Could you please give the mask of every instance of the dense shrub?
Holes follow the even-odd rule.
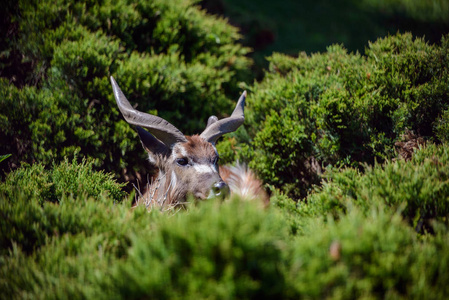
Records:
[[[333,218],[328,212],[315,209],[317,203],[311,203],[310,211],[292,201],[282,195],[278,195],[276,204],[266,209],[252,202],[235,199],[222,203],[209,201],[189,206],[187,210],[165,213],[155,210],[148,212],[142,207],[130,210],[129,200],[118,204],[108,197],[87,197],[81,193],[73,193],[54,203],[50,198],[42,200],[42,195],[27,195],[14,188],[8,196],[2,195],[0,199],[1,250],[0,255],[0,288],[3,298],[78,298],[131,299],[152,298],[165,299],[242,298],[247,299],[274,298],[336,298],[340,299],[369,298],[419,298],[442,299],[448,297],[449,235],[446,224],[435,224],[434,235],[419,235],[402,219],[400,211],[377,200],[347,207],[344,212],[335,211]],[[80,176],[87,182],[103,175],[95,173],[85,176],[87,166],[67,164],[64,168],[55,165],[53,173],[60,168],[63,177]],[[30,185],[35,186],[40,179],[36,176],[30,176]],[[292,224],[297,224],[294,232]]]
[[[143,152],[132,128],[121,119],[112,94],[109,77],[113,75],[129,99],[140,110],[159,114],[187,133],[195,133],[203,128],[208,117],[212,114],[224,114],[229,112],[239,95],[238,81],[246,79],[249,60],[244,56],[249,50],[236,43],[240,37],[236,29],[222,19],[208,15],[197,7],[194,0],[159,1],[142,1],[137,4],[124,0],[114,1],[59,1],[20,1],[6,5],[7,15],[5,30],[1,30],[0,83],[0,126],[0,154],[14,154],[1,169],[17,167],[22,160],[31,163],[36,161],[46,165],[78,152],[83,156],[94,158],[96,167],[122,175],[122,179],[133,175],[133,169],[142,163]]]
[[[403,223],[400,216],[391,211],[384,211],[382,206],[372,206],[364,213],[353,207],[337,222],[330,220],[323,223],[322,219],[314,220],[310,218],[306,228],[306,234],[295,239],[292,246],[293,252],[288,270],[290,283],[299,297],[321,299],[325,298],[334,299],[386,298],[403,299],[444,299],[449,291],[445,282],[448,278],[449,258],[448,254],[449,242],[447,230],[435,236],[428,236],[423,242],[418,239],[412,229]]]
[[[78,163],[74,159],[71,164],[67,160],[55,166],[49,170],[45,170],[43,165],[39,164],[23,167],[9,174],[4,182],[0,183],[1,229],[0,234],[1,251],[6,251],[13,241],[27,252],[31,251],[36,247],[45,243],[46,236],[63,234],[67,231],[72,232],[85,232],[87,227],[76,220],[86,218],[76,209],[70,209],[66,210],[64,205],[55,205],[68,201],[79,200],[72,205],[87,205],[86,199],[91,198],[102,203],[121,203],[124,199],[123,184],[117,184],[110,174],[92,171],[93,161]],[[96,209],[95,213],[102,209],[102,214],[107,214],[108,209],[104,207]],[[92,221],[95,226],[96,221],[88,219],[88,223]]]
[[[282,294],[285,283],[282,279],[282,267],[283,253],[281,249],[287,233],[279,214],[263,212],[259,206],[235,201],[223,206],[219,203],[210,202],[205,206],[174,214],[162,214],[157,211],[149,213],[143,208],[131,210],[124,204],[112,205],[112,201],[68,198],[56,205],[50,202],[39,205],[36,199],[27,199],[17,195],[16,202],[10,203],[2,199],[1,213],[6,222],[2,221],[2,230],[10,234],[2,233],[2,237],[11,239],[10,245],[3,245],[0,285],[4,296],[51,298],[65,297],[138,298],[144,297],[171,298],[197,298],[214,297],[218,298],[271,296]]]
[[[449,100],[449,39],[443,36],[440,45],[429,45],[422,39],[414,39],[410,34],[398,35],[370,43],[365,56],[350,54],[340,46],[331,46],[325,53],[308,56],[302,53],[296,59],[275,53],[270,59],[270,68],[263,81],[249,88],[247,127],[253,140],[252,148],[246,152],[246,158],[251,160],[250,166],[258,171],[265,181],[289,192],[296,197],[304,197],[310,189],[311,185],[319,182],[321,169],[329,165],[356,165],[360,163],[372,164],[395,156],[395,143],[402,140],[403,135],[410,131],[421,139],[446,140],[445,130]]]
[[[122,190],[123,184],[116,183],[112,175],[93,171],[93,161],[83,161],[78,164],[75,158],[70,164],[67,159],[54,167],[47,171],[42,164],[37,164],[19,169],[9,174],[6,178],[4,182],[0,183],[0,191],[13,202],[19,190],[22,196],[29,198],[36,198],[41,205],[45,201],[58,202],[69,196],[80,197],[109,198],[116,202],[121,202],[125,194]]]
[[[381,165],[377,163],[374,167],[366,166],[363,173],[353,168],[349,168],[338,171],[331,171],[327,173],[327,182],[316,192],[307,197],[307,204],[298,204],[302,213],[314,215],[323,215],[327,214],[336,215],[347,210],[350,206],[356,206],[365,209],[371,207],[373,203],[387,206],[399,211],[412,227],[421,232],[430,228],[430,223],[436,221],[448,225],[449,205],[449,186],[448,182],[449,174],[449,152],[446,144],[439,147],[432,145],[416,152],[410,161],[398,160]]]

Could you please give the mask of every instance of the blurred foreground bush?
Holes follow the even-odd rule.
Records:
[[[173,123],[186,133],[195,133],[204,128],[207,118],[212,114],[229,114],[240,93],[237,83],[247,78],[247,71],[250,61],[244,56],[249,50],[236,43],[240,36],[235,28],[222,19],[208,15],[189,0],[175,0],[141,1],[135,4],[125,0],[112,1],[23,1],[5,2],[0,39],[0,126],[0,154],[14,154],[1,167],[3,171],[16,167],[23,161],[30,163],[39,162],[46,166],[76,153],[93,158],[96,167],[122,175],[122,179],[128,179],[144,160],[138,139],[132,128],[120,118],[108,77],[113,75],[132,104],[140,110],[157,114]]]
[[[433,234],[416,232],[407,220],[408,214],[403,206],[389,203],[388,199],[408,198],[402,188],[390,189],[388,198],[374,197],[363,202],[353,195],[363,195],[368,188],[362,184],[371,176],[379,190],[385,189],[379,182],[390,180],[400,186],[402,178],[393,176],[390,164],[358,179],[349,178],[346,171],[332,180],[334,188],[326,187],[307,203],[298,204],[279,193],[273,198],[273,205],[265,210],[255,203],[234,199],[223,203],[209,201],[190,206],[187,210],[162,214],[155,210],[147,212],[143,207],[131,210],[129,201],[117,202],[111,197],[90,197],[84,192],[72,192],[55,202],[51,196],[32,194],[16,189],[0,196],[1,251],[0,256],[0,288],[3,298],[60,298],[139,299],[146,298],[169,299],[224,299],[234,298],[243,299],[280,298],[346,299],[363,298],[444,299],[449,296],[449,234],[446,220],[437,217],[432,224]],[[424,155],[432,154],[441,164],[440,168],[426,168],[427,159],[422,156],[408,162],[399,162],[403,169],[423,168],[434,181],[439,199],[448,199],[449,190],[442,188],[447,179],[434,179],[448,166],[447,149],[431,147]],[[93,181],[104,174],[90,173],[91,167],[87,164],[63,164],[55,167],[48,174],[60,173],[59,178],[81,178],[79,183]],[[38,167],[26,167],[10,174],[5,186],[14,186],[21,174],[28,173],[31,187],[43,179],[35,174]],[[336,199],[345,204],[344,209],[336,209],[328,204]],[[340,197],[330,190],[342,190]],[[103,186],[99,193],[108,191],[109,187]],[[438,206],[438,199],[428,204]]]
[[[244,144],[245,138],[240,139],[240,150],[236,157],[250,161],[250,166],[259,172],[264,181],[284,190],[296,198],[305,197],[313,185],[320,182],[323,169],[328,166],[357,166],[362,163],[372,164],[376,161],[381,162],[396,156],[396,144],[412,142],[417,146],[427,140],[436,142],[447,141],[447,129],[449,102],[449,38],[443,37],[440,45],[430,45],[420,38],[414,39],[410,34],[397,35],[370,43],[365,56],[350,54],[339,45],[329,47],[327,52],[308,56],[302,53],[296,59],[277,53],[269,58],[270,67],[264,79],[250,87],[246,125],[249,135],[253,140],[251,147]]]

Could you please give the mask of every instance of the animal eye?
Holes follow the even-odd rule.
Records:
[[[178,158],[176,161],[177,164],[181,166],[186,166],[188,163],[188,159],[186,158]]]

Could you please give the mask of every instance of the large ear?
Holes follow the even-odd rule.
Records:
[[[169,153],[170,149],[163,143],[155,137],[149,132],[139,126],[136,126],[138,135],[145,150],[151,155],[164,154]]]

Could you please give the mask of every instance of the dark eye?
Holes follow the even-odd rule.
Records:
[[[177,164],[181,166],[186,166],[188,163],[188,159],[186,158],[178,158],[176,161]]]

